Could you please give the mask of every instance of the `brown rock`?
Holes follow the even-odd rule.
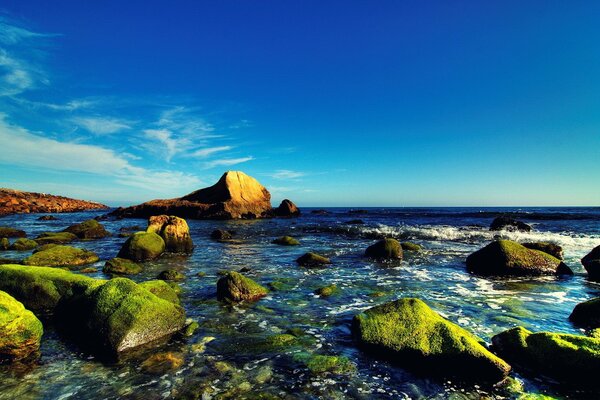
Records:
[[[94,209],[105,209],[109,208],[103,204],[41,193],[27,192],[4,188],[0,188],[0,216],[19,213],[52,213],[73,212]]]
[[[193,244],[187,223],[184,219],[174,216],[160,215],[158,216],[153,216],[149,218],[147,232],[152,232],[157,234],[162,237],[165,242],[166,247],[166,251],[176,253],[191,253],[193,249]]]

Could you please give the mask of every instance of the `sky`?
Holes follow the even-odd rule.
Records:
[[[6,0],[0,3],[0,187],[58,194],[116,205],[127,205],[155,198],[174,198],[215,183],[225,170],[241,170],[257,179],[272,192],[273,204],[288,197],[301,206],[467,206],[600,205],[600,2],[594,1],[262,1],[105,1],[99,2]]]

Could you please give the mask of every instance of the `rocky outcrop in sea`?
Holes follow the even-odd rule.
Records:
[[[24,213],[55,213],[74,212],[98,209],[107,209],[107,206],[99,203],[89,201],[79,200],[61,196],[57,196],[43,193],[27,192],[4,188],[0,188],[0,216]]]

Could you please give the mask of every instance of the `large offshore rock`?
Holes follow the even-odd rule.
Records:
[[[124,258],[139,262],[142,261],[152,260],[158,258],[165,250],[165,243],[161,236],[152,232],[136,232],[128,238],[117,255],[118,258]]]
[[[162,237],[165,243],[165,251],[175,253],[191,253],[194,246],[190,234],[189,228],[185,219],[176,216],[158,215],[149,218],[147,232],[155,233]]]
[[[110,235],[108,231],[107,232],[104,226],[94,219],[90,219],[81,223],[70,226],[63,231],[68,232],[74,234],[80,239],[96,239],[103,238]]]
[[[41,337],[43,333],[43,328],[42,324],[36,316],[30,311],[25,308],[23,304],[5,292],[0,291],[0,361],[14,361],[26,358],[39,349]]]
[[[26,192],[10,189],[0,188],[0,216],[5,215],[19,213],[52,213],[71,212],[95,209],[105,209],[109,207],[98,203],[51,195],[43,193]]]
[[[380,357],[389,359],[417,372],[437,377],[455,378],[463,381],[493,383],[498,382],[505,378],[511,369],[509,365],[486,349],[479,338],[457,325],[447,320],[428,307],[422,300],[411,298],[405,298],[371,308],[354,317],[352,328],[356,340],[366,351]]]
[[[530,232],[533,228],[531,226],[523,222],[519,221],[507,216],[499,216],[493,220],[490,226],[490,230],[493,231],[505,230],[514,231]]]

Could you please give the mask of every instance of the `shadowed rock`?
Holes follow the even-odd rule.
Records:
[[[284,199],[279,206],[275,211],[275,215],[279,216],[280,217],[296,217],[300,216],[300,211],[296,205],[290,200],[288,199]]]
[[[588,273],[588,277],[593,280],[600,280],[600,246],[597,246],[589,253],[580,260],[582,264]]]
[[[554,257],[561,260],[563,259],[563,251],[562,247],[553,243],[543,242],[527,242],[522,245],[530,249],[542,251],[553,256]]]
[[[323,267],[328,264],[331,264],[331,260],[328,258],[318,254],[311,252],[309,252],[298,258],[296,262],[301,266],[309,268],[314,268]]]
[[[533,228],[527,224],[510,217],[506,216],[499,216],[493,220],[490,226],[490,230],[493,231],[505,230],[514,231],[530,232]]]

